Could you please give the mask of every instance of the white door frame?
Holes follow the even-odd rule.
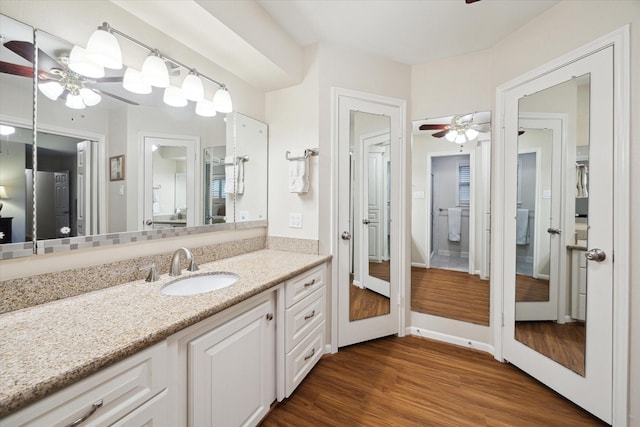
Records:
[[[469,245],[468,268],[467,272],[471,275],[475,274],[475,246],[476,242],[475,229],[475,220],[476,204],[475,200],[476,186],[475,178],[476,170],[476,166],[475,149],[461,151],[445,151],[431,152],[427,153],[426,188],[430,195],[426,199],[426,235],[425,246],[427,247],[425,264],[427,268],[431,268],[431,264],[430,260],[433,249],[431,242],[431,212],[433,208],[432,202],[432,161],[434,157],[444,157],[464,155],[469,155],[469,160],[471,181],[470,186],[469,223]]]
[[[612,423],[619,426],[627,426],[628,398],[629,319],[630,273],[629,239],[630,215],[630,92],[630,25],[625,26],[502,85],[496,89],[496,105],[497,117],[495,128],[499,133],[495,149],[494,174],[492,193],[495,208],[492,213],[492,230],[494,231],[491,260],[493,266],[502,266],[508,246],[499,231],[506,218],[504,184],[506,163],[505,158],[505,95],[510,91],[526,83],[609,46],[614,46],[613,62],[614,82],[613,142],[614,148],[613,158],[615,172],[613,179],[614,186],[613,202],[614,212],[613,229],[615,260],[613,267],[613,390]],[[491,314],[495,352],[494,357],[503,362],[502,345],[503,294],[504,271],[499,268],[494,268],[491,275]]]
[[[399,130],[399,153],[398,166],[394,168],[398,173],[398,186],[396,196],[399,207],[410,206],[410,200],[407,196],[407,174],[403,173],[407,167],[408,148],[405,143],[407,130],[406,123],[406,101],[394,98],[341,88],[332,87],[331,92],[331,133],[332,137],[331,150],[331,159],[338,159],[339,147],[339,103],[341,97],[348,97],[367,102],[376,103],[398,108],[400,117]],[[410,250],[410,237],[408,229],[408,215],[400,209],[400,213],[397,224],[393,227],[397,232],[400,241],[398,257],[398,311],[397,332],[399,336],[404,336],[406,319],[406,299],[405,294],[406,284],[410,276],[410,259],[406,257]],[[339,215],[339,202],[341,191],[338,180],[339,164],[334,160],[331,164],[332,173],[331,196],[332,201],[331,226],[331,254],[337,254],[338,248],[342,240],[340,236],[344,230],[340,230]],[[332,309],[331,314],[331,352],[336,353],[338,349],[338,277],[338,260],[332,263],[331,298]]]

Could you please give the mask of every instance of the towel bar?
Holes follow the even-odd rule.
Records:
[[[235,162],[229,163],[224,163],[225,166],[228,166],[236,164],[236,162],[240,161],[244,162],[248,162],[249,160],[249,156],[247,155],[243,156],[236,156],[235,158]]]
[[[307,158],[311,156],[317,156],[319,153],[319,149],[315,148],[313,149],[305,149],[304,154],[304,156],[292,157],[289,156],[290,152],[291,151],[287,150],[285,156],[287,160],[302,160]]]

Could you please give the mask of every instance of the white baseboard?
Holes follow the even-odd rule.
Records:
[[[493,346],[486,343],[479,342],[445,334],[420,328],[412,327],[407,327],[406,332],[407,334],[419,336],[460,346],[478,350],[494,355],[495,350]]]
[[[360,281],[353,280],[353,286],[355,286],[361,289],[365,289],[365,288],[361,283]]]
[[[424,263],[418,263],[412,262],[411,265],[413,267],[427,268],[426,264]]]

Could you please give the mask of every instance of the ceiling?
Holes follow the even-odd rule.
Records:
[[[318,42],[329,42],[354,48],[406,64],[421,64],[432,60],[474,52],[490,48],[500,40],[555,4],[559,0],[483,0],[469,5],[463,0],[256,0],[299,45],[304,46]]]

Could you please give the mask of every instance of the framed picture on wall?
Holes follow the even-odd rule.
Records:
[[[118,156],[110,157],[110,181],[117,181],[125,179],[125,155],[120,155]]]

